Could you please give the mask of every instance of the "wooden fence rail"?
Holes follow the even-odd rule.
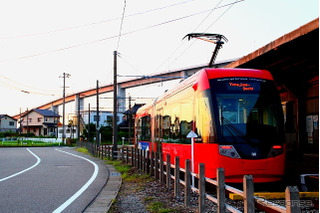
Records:
[[[243,179],[243,191],[227,185],[225,183],[224,168],[217,168],[217,180],[210,179],[205,177],[205,165],[202,163],[199,164],[199,174],[195,174],[190,171],[191,165],[189,160],[185,160],[185,169],[180,168],[180,161],[179,157],[175,157],[173,166],[170,162],[171,158],[170,154],[166,156],[166,161],[164,162],[162,158],[162,154],[157,152],[151,152],[131,147],[122,147],[115,153],[112,152],[112,146],[100,146],[88,145],[83,143],[77,145],[87,147],[90,152],[96,157],[122,160],[124,163],[129,164],[136,168],[149,174],[162,183],[165,184],[168,189],[171,189],[173,183],[174,196],[178,197],[182,185],[184,188],[184,202],[185,206],[190,206],[191,190],[199,195],[198,204],[199,213],[206,212],[205,205],[205,198],[213,202],[217,205],[217,212],[223,213],[227,210],[231,212],[238,213],[242,212],[235,207],[227,204],[226,203],[226,192],[234,193],[242,197],[244,205],[243,209],[245,213],[254,213],[258,207],[263,207],[264,210],[268,210],[273,212],[290,213],[301,213],[299,193],[297,187],[287,186],[285,193],[285,206],[281,206],[261,198],[254,196],[254,187],[252,175],[245,175]],[[216,197],[206,192],[206,183],[210,183],[216,187],[217,191]],[[180,177],[180,172],[184,173],[183,181]],[[196,177],[198,186],[196,189],[194,181]]]

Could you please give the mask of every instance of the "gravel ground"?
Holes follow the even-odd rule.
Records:
[[[164,184],[162,184],[157,180],[150,178],[149,179],[142,181],[135,182],[137,181],[124,180],[119,193],[109,212],[110,213],[147,213],[162,212],[191,213],[198,213],[198,195],[192,192],[190,206],[186,207],[184,204],[184,193],[182,189],[177,199],[174,196],[173,189],[168,190]],[[217,206],[210,201],[206,201],[206,212],[217,212],[216,210]]]
[[[172,190],[167,190],[164,185],[155,180],[151,180],[146,182],[140,183],[128,181],[123,181],[121,189],[115,202],[109,212],[112,213],[141,213],[156,212],[160,212],[158,208],[150,209],[150,208],[157,205],[163,209],[167,210],[162,212],[179,212],[183,213],[190,212],[197,212],[197,204],[195,198],[192,202],[192,206],[188,207],[185,207],[183,197],[179,199],[174,198]]]
[[[158,213],[162,212],[187,213],[198,213],[198,196],[196,193],[192,193],[191,197],[190,206],[186,207],[184,204],[184,197],[183,186],[181,186],[180,191],[178,198],[174,197],[173,189],[168,190],[165,185],[160,183],[159,181],[152,178],[146,178],[142,179],[136,179],[130,180],[124,179],[121,188],[117,197],[115,201],[109,211],[109,213]],[[217,206],[213,202],[206,200],[205,212],[210,213],[217,212]],[[233,201],[228,199],[226,203],[235,207],[239,210],[243,212],[243,201]],[[318,205],[319,200],[317,198],[316,203],[316,209],[303,209],[302,212],[305,213],[314,213],[319,212]],[[257,213],[263,213],[264,211],[259,210],[255,209]],[[137,171],[131,171],[131,174],[137,174]],[[143,176],[145,174],[141,173],[137,175]]]

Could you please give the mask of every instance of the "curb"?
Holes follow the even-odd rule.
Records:
[[[108,212],[113,202],[116,198],[120,189],[122,182],[121,174],[117,171],[115,169],[112,165],[107,164],[107,168],[109,172],[109,177],[106,184],[99,194],[95,199],[91,205],[83,212],[88,213],[104,213]]]

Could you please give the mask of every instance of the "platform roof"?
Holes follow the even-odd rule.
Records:
[[[319,18],[314,20],[287,34],[275,40],[253,52],[226,66],[228,68],[247,68],[266,69],[270,71],[278,82],[285,84],[288,87],[294,92],[298,94],[300,89],[299,84],[313,81],[318,83],[319,69]]]

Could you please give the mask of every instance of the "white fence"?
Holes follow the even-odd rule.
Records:
[[[47,143],[62,143],[62,138],[22,138],[19,140],[26,140],[35,141],[39,141]]]
[[[18,140],[23,141],[40,141],[46,143],[62,143],[62,139],[60,138],[36,138],[26,137],[23,137],[19,138],[1,138],[0,140],[5,141],[14,141]]]

